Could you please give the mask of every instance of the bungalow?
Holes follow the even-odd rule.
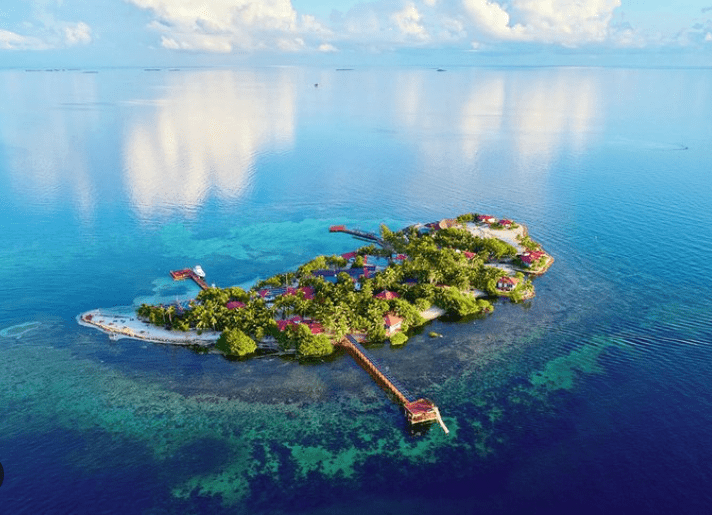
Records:
[[[466,256],[465,257],[471,260],[476,257],[476,253],[474,253],[469,251],[465,251],[462,253]]]
[[[403,321],[404,320],[393,313],[389,311],[384,317],[384,324],[386,331],[386,335],[390,336],[397,332],[401,330]]]
[[[498,221],[499,225],[508,228],[512,227],[513,221],[509,219],[501,219]]]
[[[300,324],[306,325],[310,330],[312,334],[316,335],[324,332],[323,326],[319,323],[310,319],[304,319],[298,316],[291,317],[293,318],[282,320],[278,320],[276,321],[279,331],[285,331],[286,328],[290,326],[294,327]]]
[[[387,300],[391,300],[400,298],[400,295],[396,292],[385,290],[374,296],[376,299]]]
[[[539,250],[534,251],[528,251],[520,255],[519,257],[525,266],[530,267],[537,261],[543,257],[546,256],[544,252]]]
[[[495,223],[497,220],[494,216],[488,215],[478,215],[478,221],[489,224]]]
[[[514,289],[519,282],[519,278],[507,276],[503,276],[497,281],[496,285],[497,289],[504,291],[510,291]]]
[[[345,253],[340,256],[345,259],[347,262],[352,261],[358,256],[356,252],[354,250],[353,252]]]
[[[301,292],[305,300],[314,300],[314,289],[311,287],[301,287],[298,289],[291,287],[287,287],[285,294],[288,295],[296,295]]]
[[[408,259],[408,256],[405,254],[398,254],[395,256],[395,260],[398,261],[404,261]]]
[[[246,306],[245,303],[238,301],[234,301],[234,300],[227,303],[226,306],[227,309],[231,310],[244,308]]]

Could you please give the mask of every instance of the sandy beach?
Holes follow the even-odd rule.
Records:
[[[139,320],[135,314],[115,312],[101,309],[95,309],[83,313],[76,317],[80,325],[98,329],[110,335],[111,339],[118,340],[124,338],[132,338],[152,342],[185,345],[198,345],[207,347],[213,345],[220,336],[220,332],[210,331],[203,331],[199,334],[195,330],[185,332],[168,330],[164,328]]]

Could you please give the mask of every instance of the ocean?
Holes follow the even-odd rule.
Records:
[[[299,67],[208,69],[0,70],[0,217],[2,221],[0,310],[0,513],[156,513],[438,514],[445,513],[708,513],[712,504],[712,301],[707,289],[712,233],[712,69],[539,68],[369,68],[346,70]],[[202,264],[210,284],[247,286],[276,273],[292,270],[316,255],[349,252],[362,244],[345,235],[328,233],[334,223],[376,232],[382,222],[394,229],[469,212],[487,213],[516,220],[557,260],[547,274],[534,280],[537,297],[520,305],[498,300],[491,316],[432,322],[400,348],[373,346],[369,351],[412,392],[436,402],[451,433],[446,436],[437,425],[413,435],[398,406],[343,352],[311,363],[273,354],[236,361],[188,348],[125,339],[116,341],[75,321],[84,310],[190,299],[198,292],[195,284],[171,281],[169,270]]]

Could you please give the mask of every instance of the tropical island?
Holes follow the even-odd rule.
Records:
[[[264,350],[292,353],[299,357],[321,357],[333,353],[336,345],[348,337],[360,343],[377,343],[389,341],[392,346],[402,346],[408,339],[409,331],[445,314],[459,317],[492,312],[492,298],[505,297],[518,303],[535,295],[531,277],[545,272],[554,261],[528,234],[526,228],[512,221],[474,213],[467,214],[427,224],[416,224],[395,232],[382,224],[380,236],[335,226],[329,229],[353,234],[372,243],[342,255],[319,256],[293,271],[267,278],[246,291],[239,287],[210,287],[190,269],[174,273],[174,279],[193,277],[203,290],[187,305],[141,305],[134,318],[91,311],[79,315],[79,323],[99,328],[115,338],[128,337],[157,342],[211,346],[226,355],[244,357]]]

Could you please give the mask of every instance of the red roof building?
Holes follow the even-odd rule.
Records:
[[[472,259],[476,256],[476,253],[471,252],[467,251],[465,251],[462,253],[466,256],[465,257],[471,260]]]
[[[519,278],[507,276],[503,276],[498,280],[496,285],[499,290],[510,291],[514,289],[519,282]]]
[[[513,223],[513,221],[509,219],[502,219],[498,221],[500,225],[506,227],[510,227]]]
[[[481,222],[489,223],[487,224],[496,222],[497,219],[493,216],[489,215],[479,215],[477,219]]]
[[[386,290],[387,291],[383,291],[373,297],[377,299],[387,300],[391,300],[400,298],[400,295],[396,292],[394,292]]]
[[[244,308],[246,306],[245,303],[238,301],[231,301],[226,304],[227,308],[231,310]]]
[[[285,295],[297,295],[301,292],[306,300],[310,300],[314,299],[314,289],[311,287],[300,287],[299,290],[289,286],[286,290]]]
[[[520,255],[520,258],[526,266],[531,266],[535,262],[545,256],[545,252],[538,250],[534,251],[528,251]]]
[[[398,316],[393,313],[389,312],[384,317],[384,323],[386,330],[387,337],[396,332],[401,330],[402,324],[404,319]]]

